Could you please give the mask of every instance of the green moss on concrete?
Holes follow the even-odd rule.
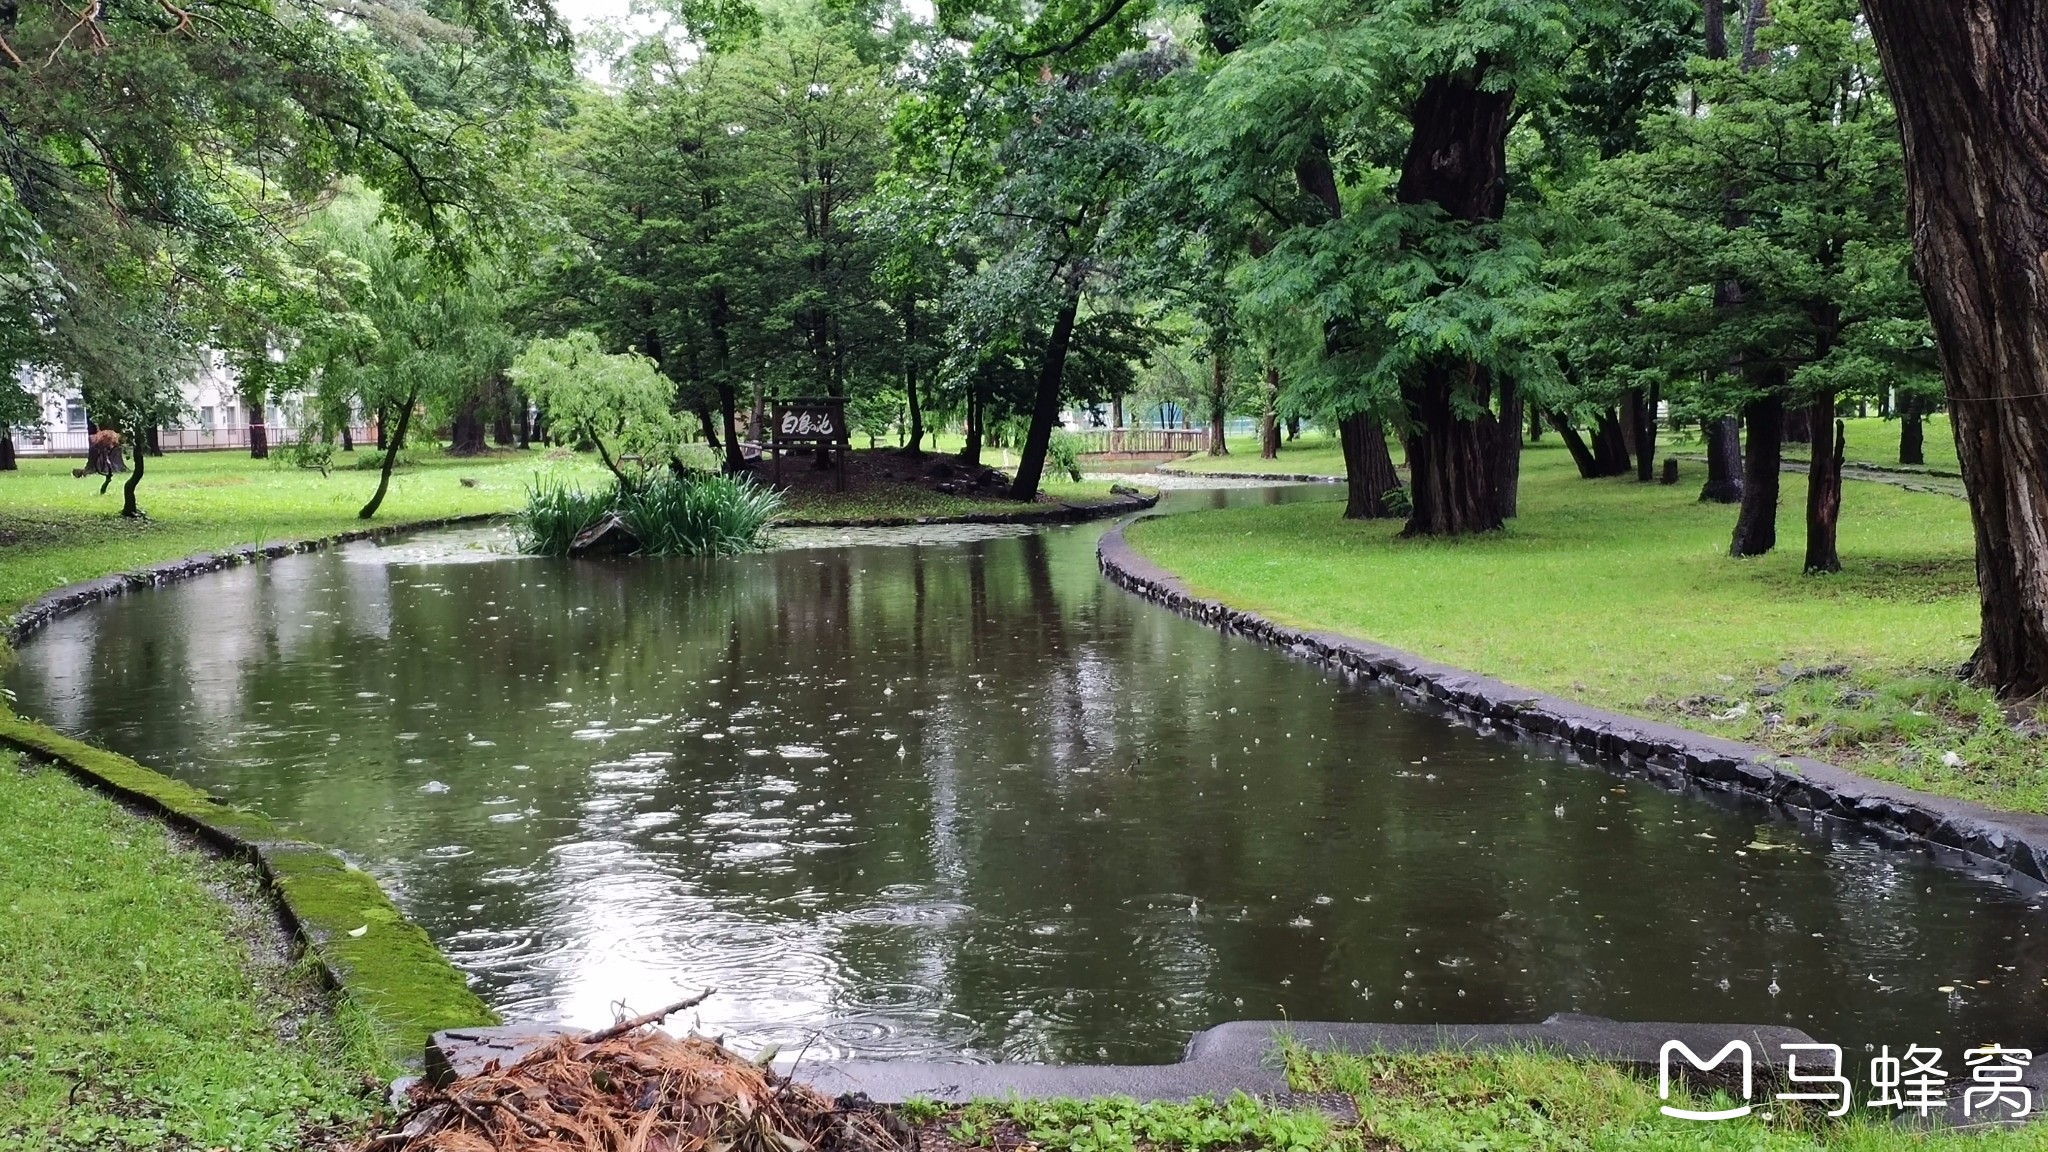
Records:
[[[199,790],[147,768],[130,759],[65,736],[45,726],[0,711],[0,742],[53,762],[91,784],[201,834],[226,851],[244,855],[257,862],[308,948],[394,1065],[418,1061],[428,1036],[435,1030],[497,1023],[497,1018],[419,928],[404,918],[373,878],[323,848],[294,838],[264,816],[223,805]]]
[[[367,1016],[388,1050],[416,1060],[433,1031],[498,1023],[498,1018],[468,986],[462,974],[450,965],[422,929],[402,916],[373,878],[331,853],[308,845],[277,849],[266,854],[271,880],[337,983]]]

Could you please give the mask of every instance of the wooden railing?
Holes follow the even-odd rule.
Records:
[[[1208,429],[1167,429],[1131,427],[1119,429],[1093,429],[1071,434],[1078,442],[1077,451],[1083,455],[1156,454],[1186,455],[1207,450],[1209,443]]]

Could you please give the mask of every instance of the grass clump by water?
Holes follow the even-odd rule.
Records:
[[[638,555],[714,556],[735,554],[760,547],[765,530],[782,505],[777,492],[748,480],[714,473],[662,473],[641,481],[618,480],[609,491],[589,491],[549,477],[538,478],[529,490],[527,504],[515,517],[514,533],[521,550],[543,555],[569,556],[575,538],[610,514],[616,514],[639,542]]]
[[[360,1129],[375,1105],[375,1086],[364,1077],[380,1059],[372,1038],[332,1010],[311,969],[292,963],[247,866],[215,860],[174,844],[159,824],[135,817],[53,771],[27,768],[11,753],[0,753],[0,982],[0,1149],[281,1149],[317,1146]]]

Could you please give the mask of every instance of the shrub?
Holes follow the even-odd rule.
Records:
[[[334,448],[330,442],[309,436],[274,447],[270,454],[273,467],[318,469],[324,476],[331,467]]]
[[[386,452],[382,450],[373,450],[358,455],[352,466],[359,470],[381,471],[384,465]],[[394,467],[403,467],[413,462],[413,454],[409,451],[402,451]]]
[[[566,556],[576,536],[608,512],[611,501],[609,494],[585,492],[559,481],[540,477],[528,488],[526,506],[513,517],[514,540],[522,551],[544,555]]]
[[[758,548],[765,528],[780,506],[780,495],[749,480],[719,474],[692,474],[665,474],[629,489],[622,486],[615,495],[615,508],[642,543],[641,553],[660,555],[726,555]]]
[[[766,527],[780,507],[780,496],[770,489],[720,474],[662,474],[636,484],[617,483],[609,492],[586,492],[543,477],[529,487],[526,507],[515,517],[514,532],[520,550],[545,555],[567,555],[576,536],[610,512],[616,512],[640,541],[639,555],[725,556],[759,547]]]
[[[1048,447],[1048,461],[1056,471],[1066,475],[1073,482],[1079,483],[1084,478],[1078,463],[1079,438],[1056,427],[1052,432]]]

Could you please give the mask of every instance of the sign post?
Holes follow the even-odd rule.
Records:
[[[801,397],[776,401],[773,408],[771,430],[771,447],[774,453],[774,480],[780,486],[784,453],[791,448],[808,445],[814,448],[832,447],[837,467],[837,489],[843,492],[846,487],[846,456],[850,449],[850,439],[844,413],[845,401],[844,397]]]

